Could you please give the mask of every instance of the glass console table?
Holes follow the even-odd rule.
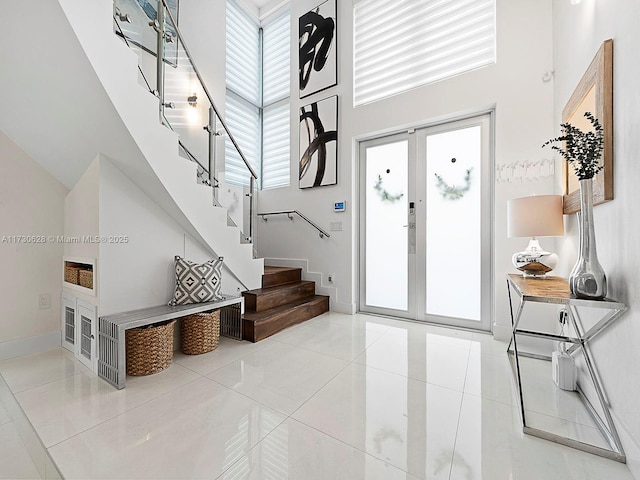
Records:
[[[609,404],[588,345],[596,337],[626,310],[625,305],[612,299],[590,300],[572,298],[569,291],[568,281],[562,277],[526,278],[517,274],[507,274],[507,281],[512,327],[512,337],[507,349],[514,377],[524,433],[599,455],[625,463],[626,458],[609,409]],[[518,348],[518,338],[522,336],[532,337],[571,344],[566,348],[580,366],[576,393],[561,390],[553,383],[549,356],[524,351]],[[532,302],[562,305],[566,311],[565,321],[572,333],[567,335],[549,331],[522,329],[520,325],[525,306]],[[553,415],[535,405],[526,407],[523,392],[531,396],[551,398],[556,407],[564,408],[564,414]],[[523,388],[523,372],[532,367],[544,373],[534,383],[534,389]],[[595,442],[589,440],[589,433],[600,431]],[[536,367],[534,363],[544,361],[545,365]],[[536,419],[540,425],[534,425]],[[590,402],[588,395],[594,400]],[[544,428],[553,426],[558,428]]]

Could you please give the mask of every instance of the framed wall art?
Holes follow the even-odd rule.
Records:
[[[593,204],[597,205],[613,199],[613,40],[606,40],[601,46],[563,110],[562,115],[562,123],[569,123],[585,131],[593,128],[584,116],[584,112],[591,112],[599,121],[603,127],[604,143],[601,162],[604,166],[603,170],[594,176],[593,187]],[[579,183],[578,178],[565,160],[563,165],[564,215],[580,211]]]
[[[337,132],[338,110],[338,96],[334,96],[300,107],[299,128],[299,188],[303,189],[337,184]]]
[[[336,17],[336,0],[326,0],[299,18],[299,85],[300,99],[331,87],[337,85],[337,40]]]

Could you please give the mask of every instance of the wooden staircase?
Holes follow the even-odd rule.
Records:
[[[265,266],[262,278],[262,288],[248,291],[242,293],[245,303],[245,312],[243,318],[243,339],[256,342],[268,337],[290,326],[307,320],[323,313],[329,311],[329,296],[315,295],[315,282],[301,280],[302,269],[298,268],[275,267]]]

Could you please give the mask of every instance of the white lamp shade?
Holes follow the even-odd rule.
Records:
[[[531,237],[560,236],[564,235],[563,208],[563,197],[560,195],[541,195],[525,197],[509,200],[507,204],[508,232],[508,237]]]

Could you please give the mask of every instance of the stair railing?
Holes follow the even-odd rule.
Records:
[[[255,247],[255,226],[258,177],[255,170],[243,152],[216,104],[200,72],[196,65],[179,28],[167,0],[138,1],[139,5],[126,4],[126,8],[135,10],[126,12],[123,7],[115,6],[114,20],[118,33],[130,47],[134,44],[141,51],[146,51],[156,56],[155,75],[155,90],[145,75],[142,68],[138,67],[149,91],[158,97],[160,122],[180,135],[180,155],[198,164],[198,177],[213,188],[214,205],[221,206],[219,199],[220,178],[216,160],[218,149],[217,139],[226,135],[230,142],[225,142],[226,156],[236,156],[243,170],[229,172],[225,178],[231,184],[243,185],[242,218],[229,219],[229,223],[240,228],[243,242],[254,244],[254,257],[257,253]],[[155,41],[151,42],[150,32],[155,32]],[[120,22],[126,22],[129,28],[123,28]],[[205,121],[200,117],[206,117],[206,125],[202,125]]]
[[[325,237],[330,238],[331,235],[321,228],[319,226],[297,210],[289,210],[287,211],[282,211],[270,212],[258,213],[257,216],[261,218],[263,221],[267,222],[269,216],[280,215],[287,215],[289,220],[293,221],[293,215],[297,215],[317,230],[321,239]]]

